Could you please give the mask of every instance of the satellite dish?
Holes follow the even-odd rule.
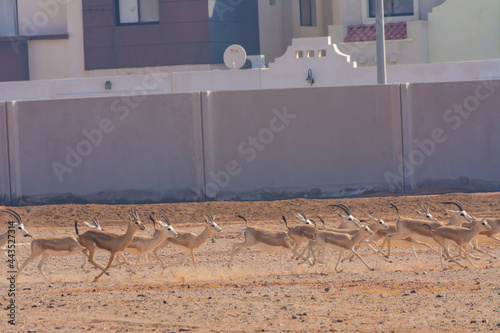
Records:
[[[226,66],[231,69],[240,69],[245,63],[247,59],[246,51],[245,50],[242,46],[235,44],[233,44],[226,49],[223,56],[223,59]]]

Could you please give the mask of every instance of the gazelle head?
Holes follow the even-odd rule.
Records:
[[[489,231],[491,230],[491,226],[487,223],[486,219],[484,218],[481,220],[476,219],[476,218],[471,216],[472,221],[474,221],[471,223],[480,224],[485,230]]]
[[[169,219],[164,213],[160,213],[162,217],[166,220],[167,223],[162,222],[164,221],[158,220],[158,222],[159,224],[168,231],[175,237],[178,237],[178,233],[176,232],[172,226],[171,222]],[[155,221],[156,220],[152,217],[153,213],[152,213],[150,217],[153,221],[154,223]]]
[[[17,219],[16,228],[16,232],[21,231],[24,237],[32,237],[28,232],[24,226],[21,216],[16,212],[11,209],[5,208],[7,209],[0,211],[6,213],[12,216]]]
[[[433,217],[431,213],[429,212],[430,206],[425,206],[425,207],[420,204],[419,205],[423,211],[423,212],[416,210],[417,213],[422,216],[426,219],[430,220],[431,221],[436,221],[438,220],[434,217]]]
[[[212,229],[218,232],[220,232],[223,230],[216,224],[215,219],[215,218],[212,213],[206,213],[204,210],[204,219],[207,224],[211,226]]]
[[[390,228],[389,225],[386,224],[381,217],[377,219],[369,214],[369,218],[379,225],[380,230],[381,229],[384,228],[384,229],[388,229]]]
[[[90,222],[83,221],[83,222],[89,229],[98,230],[104,230],[101,226],[98,220],[94,217],[92,220],[93,224],[88,223]]]
[[[292,209],[297,212],[296,217],[300,222],[311,225],[313,224],[307,217],[303,212],[297,209]]]
[[[340,217],[344,220],[355,224],[356,226],[361,227],[363,227],[362,226],[359,220],[354,217],[351,213],[350,209],[346,206],[342,204],[334,204],[328,206],[334,207],[338,207],[342,209],[346,214],[347,215],[343,215],[339,212],[337,212]]]
[[[369,235],[372,236],[374,233],[369,227],[368,225],[365,225],[361,227],[361,231],[362,230]]]
[[[133,211],[132,208],[128,214],[129,219],[129,223],[133,224],[134,227],[138,229],[136,230],[145,230],[145,227],[139,217],[136,210],[134,209]]]
[[[458,201],[450,201],[448,202],[442,202],[442,204],[451,204],[457,206],[458,210],[459,211],[452,210],[447,210],[449,209],[445,210],[452,215],[452,218],[460,218],[465,220],[468,222],[472,222],[473,218],[466,212],[462,204]]]

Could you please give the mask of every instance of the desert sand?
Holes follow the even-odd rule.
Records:
[[[402,216],[417,217],[418,204],[431,205],[433,215],[441,221],[448,221],[450,216],[445,209],[457,209],[451,205],[442,205],[444,201],[461,201],[468,213],[479,218],[500,218],[500,193],[454,193],[425,195],[389,196],[382,193],[368,197],[337,199],[301,199],[259,202],[210,202],[130,205],[58,205],[15,207],[33,238],[58,235],[75,236],[74,221],[87,221],[96,216],[105,230],[123,233],[126,228],[127,211],[134,207],[147,228],[137,234],[152,235],[153,225],[147,218],[151,212],[164,212],[177,230],[187,230],[199,234],[204,228],[203,211],[210,211],[223,231],[215,234],[194,253],[199,270],[194,269],[190,261],[180,267],[183,251],[167,247],[159,253],[168,266],[164,270],[152,255],[148,263],[144,259],[136,269],[126,266],[112,268],[95,283],[94,278],[99,272],[88,264],[82,270],[83,254],[49,258],[43,267],[50,280],[48,282],[37,269],[38,259],[28,265],[15,284],[15,296],[9,296],[8,264],[4,263],[0,285],[1,332],[79,332],[96,331],[127,332],[303,332],[344,331],[371,332],[459,332],[500,330],[500,262],[492,257],[475,252],[474,268],[464,259],[457,260],[470,268],[465,269],[446,261],[446,269],[442,270],[438,255],[425,247],[416,246],[422,268],[418,269],[407,242],[395,242],[389,263],[366,247],[359,248],[359,253],[375,271],[371,271],[357,259],[341,263],[342,273],[334,270],[337,253],[328,250],[325,263],[315,267],[291,259],[291,252],[286,252],[283,257],[283,273],[279,268],[279,255],[250,248],[237,255],[231,268],[222,265],[228,260],[233,243],[242,241],[241,232],[245,224],[235,215],[242,214],[254,225],[284,231],[281,215],[285,215],[291,225],[298,225],[293,209],[299,209],[315,220],[319,214],[331,228],[340,222],[336,209],[327,205],[338,203],[346,204],[358,219],[368,220],[368,214],[382,218],[387,222],[396,222],[396,213],[389,203],[397,204]],[[16,236],[16,256],[22,264],[29,255],[31,238]],[[497,241],[483,237],[478,240],[481,248],[490,250],[496,257],[500,256],[500,248],[491,250]],[[10,310],[6,309],[12,301],[15,305],[15,325],[8,325]],[[1,232],[7,229],[8,214],[0,214]],[[98,251],[97,260],[104,265],[110,255]],[[129,260],[134,263],[135,255],[126,254]],[[81,231],[87,230],[83,223],[79,223]]]

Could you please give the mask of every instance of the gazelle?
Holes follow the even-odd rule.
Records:
[[[82,221],[89,229],[104,230],[101,226],[99,222],[95,216],[92,220],[93,224],[90,224],[90,223],[86,221]]]
[[[337,212],[339,216],[340,216],[342,220],[338,227],[336,228],[341,229],[351,229],[359,227],[362,227],[360,221],[353,216],[349,208],[346,206],[342,204],[332,204],[334,205],[329,205],[329,207],[337,207],[343,209],[346,214],[347,215],[343,215],[339,212]]]
[[[308,261],[313,265],[317,264],[315,249],[330,248],[339,251],[338,259],[335,268],[336,273],[342,271],[337,269],[344,251],[349,251],[360,259],[367,268],[371,270],[375,270],[367,264],[355,250],[355,246],[364,238],[373,235],[373,231],[367,226],[363,226],[360,228],[355,230],[351,233],[344,233],[329,231],[316,231],[315,236],[315,240],[311,240],[309,243],[309,251],[313,256],[313,262]],[[309,261],[309,258],[305,259]]]
[[[107,265],[100,274],[95,277],[94,282],[96,282],[107,270],[111,265],[116,253],[121,252],[130,244],[135,233],[139,230],[144,230],[145,228],[136,212],[138,211],[131,212],[130,210],[127,231],[123,234],[119,234],[98,230],[89,230],[79,236],[77,225],[75,221],[75,229],[80,244],[89,250],[89,256],[88,258],[89,262],[95,266],[97,265],[94,260],[95,250],[99,248],[110,252],[110,257]]]
[[[84,261],[81,267],[83,268],[87,262],[88,254],[88,250],[79,243],[77,237],[73,236],[57,236],[53,237],[46,237],[34,239],[31,244],[31,252],[30,256],[22,265],[16,275],[16,280],[23,270],[28,264],[41,255],[42,257],[37,266],[38,269],[47,280],[50,280],[43,271],[42,267],[46,260],[51,256],[66,256],[79,253],[83,253],[85,256]],[[84,222],[89,228],[97,230],[102,230],[99,223],[96,218],[93,218],[94,226],[87,222]],[[104,269],[103,267],[97,264],[96,268]]]
[[[449,202],[442,202],[442,204],[451,204],[457,206],[458,211],[452,210],[445,210],[451,214],[451,219],[447,225],[456,226],[472,227],[476,222],[472,222],[472,218],[465,210],[464,206],[458,201],[451,201]],[[471,242],[472,248],[483,254],[487,255],[496,259],[496,257],[492,254],[482,250],[478,246],[476,237]],[[497,230],[496,233],[500,232],[500,227],[496,226],[494,221],[491,221],[493,226],[491,230],[484,230],[480,231],[480,234],[495,234],[495,230]],[[463,255],[462,254],[462,247],[459,248],[459,256]],[[480,258],[474,257],[476,259]]]
[[[391,239],[398,239],[410,242],[412,252],[416,261],[417,267],[421,267],[415,250],[414,243],[424,245],[433,250],[429,244],[415,240],[413,237],[418,236],[423,237],[432,238],[432,234],[429,227],[433,230],[443,226],[444,224],[437,221],[432,221],[399,216],[398,207],[391,203],[391,206],[396,209],[397,216],[395,232],[387,234],[386,238],[388,242],[388,252],[386,257],[389,258],[390,254],[390,243]]]
[[[487,221],[491,228],[491,230],[485,233],[484,234],[489,237],[494,239],[500,242],[500,240],[496,235],[500,233],[500,219],[496,219],[492,220],[487,220]],[[500,243],[493,248],[493,250],[494,250],[500,246]],[[476,240],[475,245],[477,248],[477,242]],[[480,234],[483,234],[483,232],[480,232]]]
[[[14,217],[17,221],[14,227],[14,229],[10,228],[4,233],[0,235],[0,252],[4,253],[8,260],[10,261],[9,255],[7,254],[9,250],[8,247],[9,239],[16,241],[15,239],[20,231],[24,237],[32,237],[28,232],[25,227],[21,217],[18,213],[11,209],[7,208],[0,211],[1,212],[8,214]],[[15,260],[16,268],[19,268],[19,261],[16,255]],[[9,222],[9,226],[10,225],[13,221]]]
[[[132,242],[127,246],[123,252],[137,254],[137,258],[134,267],[136,267],[143,256],[147,255],[160,245],[170,234],[173,238],[178,237],[178,233],[174,230],[168,217],[161,213],[162,216],[166,219],[167,223],[159,220],[157,222],[154,217],[154,213],[151,213],[149,217],[153,222],[153,224],[155,231],[153,236],[137,235],[134,236]],[[124,263],[128,264],[126,259],[121,252],[118,256],[123,257]],[[161,263],[163,268],[166,268],[164,263],[158,256],[158,258]],[[156,226],[156,222],[161,226],[158,230]]]
[[[245,229],[241,230],[244,240],[242,243],[237,243],[233,244],[229,261],[225,265],[229,267],[237,254],[243,250],[250,247],[254,247],[262,251],[269,252],[279,252],[280,256],[280,272],[282,272],[282,255],[285,250],[292,250],[293,246],[293,242],[287,232],[271,230],[256,226],[248,226],[248,222],[246,218],[238,214],[237,217],[245,221]]]
[[[441,225],[460,226],[464,223],[470,222],[472,218],[465,210],[463,206],[460,202],[456,201],[449,201],[447,202],[442,202],[442,204],[449,204],[456,205],[459,209],[458,211],[450,210],[446,210],[451,216],[450,220],[447,224],[437,221],[429,212],[429,207],[425,208],[421,206],[424,210],[425,214],[418,213],[426,218],[426,221],[431,221],[433,230]],[[386,243],[388,248],[386,257],[389,258],[390,254],[390,249],[391,237],[387,236],[390,234],[397,234],[396,226],[391,225],[391,229],[387,232],[381,229],[374,237],[381,236],[385,233],[384,240],[381,246],[383,248]],[[415,249],[412,243],[422,245],[427,247],[433,251],[437,253],[430,245],[424,242],[419,241],[410,236],[404,239],[397,236],[397,239],[401,239],[410,243],[412,247],[413,253],[416,257]],[[416,232],[414,236],[423,235],[421,236],[428,237],[431,235],[425,236],[427,231],[428,230],[424,230],[424,234]],[[416,258],[417,262],[417,266],[419,266],[418,259]],[[395,205],[391,204],[396,209]],[[417,224],[420,226],[422,224]],[[399,217],[399,211],[398,214]]]
[[[433,230],[428,224],[424,224],[428,228],[436,242],[443,248],[448,259],[451,260],[465,269],[468,266],[461,264],[450,255],[447,241],[450,240],[454,242],[461,248],[465,245],[471,242],[471,241],[481,230],[491,230],[491,228],[485,220],[479,221],[474,218],[473,219],[474,226],[470,228],[455,226],[443,226]],[[469,257],[466,250],[464,248],[464,255],[471,265],[477,268],[472,262]],[[440,253],[441,267],[445,269],[442,256]]]
[[[445,211],[451,214],[451,218],[447,225],[454,226],[460,226],[464,223],[472,222],[472,218],[465,210],[463,205],[458,201],[449,201],[447,202],[442,202],[442,204],[451,204],[456,206],[460,209],[458,211],[452,210],[448,210],[448,209]]]
[[[368,244],[371,249],[376,253],[380,255],[386,261],[390,262],[389,258],[386,258],[383,252],[378,245],[372,238],[380,231],[382,230],[386,232],[390,230],[390,226],[381,218],[383,217],[377,218],[374,217],[369,214],[368,216],[372,221],[367,224],[369,228],[373,231],[373,235],[363,239],[356,247],[356,249],[363,244]],[[352,260],[353,256],[352,254],[349,259]]]
[[[303,221],[307,225],[300,225],[292,227],[289,227],[285,217],[282,214],[282,218],[287,228],[287,232],[290,239],[294,241],[294,246],[292,249],[293,254],[293,258],[297,259],[299,255],[298,250],[303,243],[307,242],[313,238],[315,232],[315,228],[305,214],[300,211],[298,211],[297,217],[299,221]]]
[[[493,239],[500,242],[500,239],[496,236],[500,231],[500,219],[487,219],[486,221],[489,225],[491,229],[489,230],[481,230],[478,235],[483,235]],[[494,255],[486,251],[480,249],[478,245],[478,237],[475,237],[471,242],[471,244],[472,248],[483,254],[487,255],[495,259],[497,259],[498,258]],[[467,224],[461,225],[467,228],[471,227],[475,224],[471,223]],[[494,250],[500,246],[500,244],[499,244],[492,249]]]
[[[430,212],[430,206],[425,206],[425,207],[420,204],[419,205],[423,211],[423,212],[420,211],[416,209],[415,210],[417,213],[426,219],[432,221],[437,221],[437,220]]]
[[[297,209],[292,209],[297,212],[296,217],[299,221],[307,225],[313,225],[313,222],[307,218],[307,216],[301,211]]]
[[[500,237],[499,239],[496,235],[500,233],[500,219],[487,219],[487,221],[491,228],[491,230],[484,232],[486,231],[482,231],[478,234],[482,235],[486,235],[486,236],[494,239],[499,242],[500,242]],[[500,245],[500,244],[499,244],[492,249],[497,249]],[[476,242],[476,246],[477,248],[477,244]]]
[[[181,266],[187,261],[189,255],[196,271],[197,268],[194,257],[194,250],[196,249],[206,242],[214,232],[220,232],[223,230],[215,223],[215,217],[211,214],[204,213],[204,219],[206,223],[205,229],[198,235],[191,232],[183,231],[178,231],[178,237],[168,237],[153,250],[154,255],[161,261],[160,257],[158,255],[157,251],[168,246],[184,250],[185,254]],[[170,223],[170,222],[166,216],[162,214],[163,217]]]
[[[389,261],[384,255],[383,257],[383,252],[378,246],[375,242],[369,240],[369,238],[374,236],[376,232],[380,230],[387,230],[391,227],[385,223],[381,217],[377,219],[369,214],[369,216],[372,221],[366,224],[374,234],[374,235],[363,238],[356,246],[356,250],[363,244],[368,244],[372,249],[375,253],[379,253],[384,260]],[[331,228],[327,229],[324,221],[319,215],[318,217],[325,228],[321,231],[329,231],[348,234],[352,236],[356,234],[360,227],[352,229],[347,229]],[[355,254],[353,254],[347,259],[352,260]],[[323,252],[323,258],[324,256],[324,249],[321,249],[317,252]],[[361,228],[365,227],[363,224]],[[375,246],[375,248],[372,247]]]

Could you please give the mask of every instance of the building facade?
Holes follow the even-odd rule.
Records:
[[[241,44],[249,55],[264,55],[266,65],[284,55],[294,38],[330,37],[334,44],[360,66],[372,66],[376,65],[374,14],[374,0],[92,0],[1,0],[0,5],[0,81],[38,80],[144,74],[148,67],[154,67],[156,72],[208,71],[214,69],[226,69],[222,62],[223,51],[231,44]],[[386,42],[387,63],[391,65],[495,59],[500,59],[500,34],[491,32],[500,32],[500,2],[496,0],[384,0],[386,23]],[[467,19],[472,23],[467,25],[461,24]]]

